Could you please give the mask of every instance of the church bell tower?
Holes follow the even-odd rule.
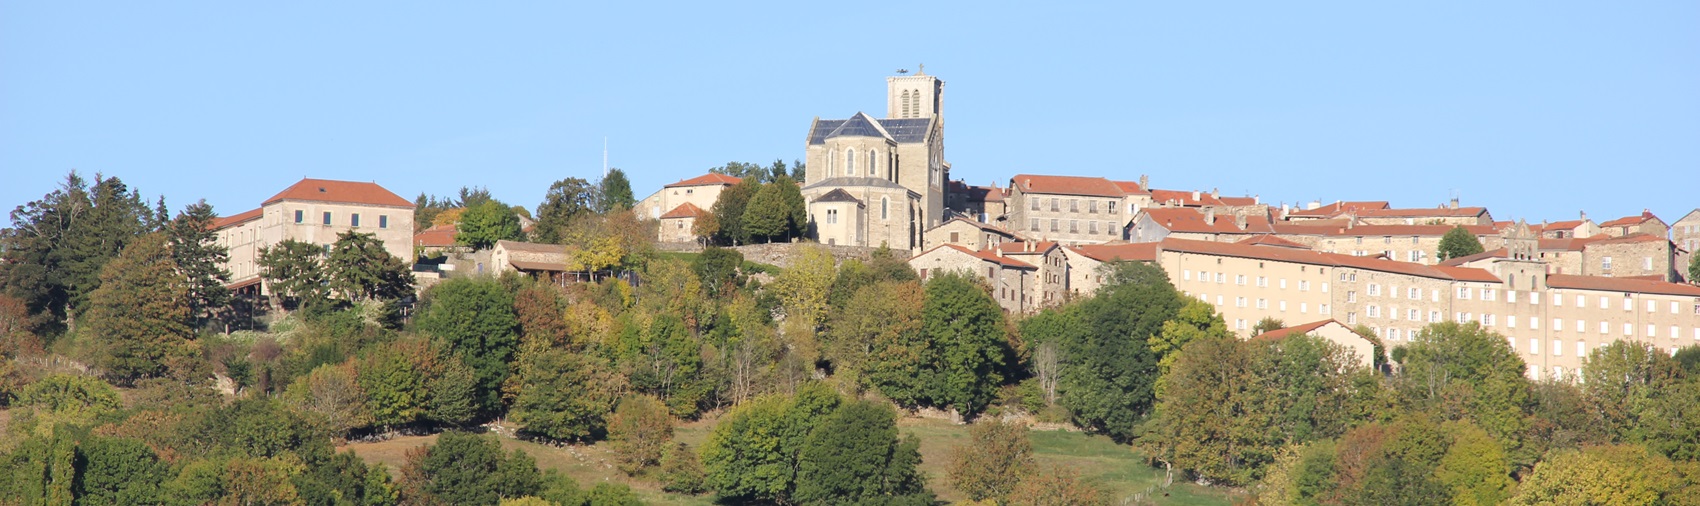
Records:
[[[944,83],[936,77],[924,74],[924,65],[916,74],[887,77],[888,87],[888,104],[887,119],[923,118],[942,118],[942,88]]]

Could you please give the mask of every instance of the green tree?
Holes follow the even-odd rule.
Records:
[[[515,314],[513,296],[496,280],[453,279],[436,285],[425,296],[417,321],[419,331],[440,341],[474,371],[480,399],[478,405],[482,412],[495,412],[500,405],[499,392],[509,373],[509,364],[518,345],[518,319]]]
[[[819,328],[827,313],[830,290],[836,271],[833,258],[822,246],[805,246],[798,251],[798,255],[790,267],[779,274],[769,288],[776,294],[785,310],[787,324],[795,326],[788,329],[811,335]]]
[[[1626,439],[1632,431],[1644,425],[1641,415],[1657,392],[1671,386],[1679,380],[1680,368],[1671,357],[1646,342],[1615,341],[1590,352],[1581,371],[1581,389],[1594,420],[1618,439]]]
[[[597,209],[598,213],[607,213],[613,211],[631,209],[636,201],[629,180],[623,171],[617,168],[611,168],[598,184]]]
[[[675,443],[668,446],[662,454],[658,479],[662,484],[664,490],[669,492],[695,495],[705,491],[705,473],[700,462],[697,458],[696,453],[683,443]]]
[[[739,178],[743,180],[753,180],[758,183],[762,182],[771,173],[770,169],[764,167],[759,164],[733,161],[720,166],[709,169],[710,173],[727,175]]]
[[[1457,226],[1444,234],[1441,239],[1436,256],[1439,261],[1482,253],[1485,249],[1475,235],[1462,226]]]
[[[77,475],[74,487],[78,505],[116,505],[155,504],[160,501],[161,485],[167,477],[169,469],[148,446],[134,439],[99,437],[83,443],[78,448]]]
[[[740,405],[725,416],[710,434],[701,451],[708,489],[716,490],[723,498],[785,503],[792,500],[796,485],[800,454],[812,429],[818,425],[844,401],[837,393],[822,385],[808,384],[799,388],[794,396],[771,394]]]
[[[231,274],[222,267],[228,260],[228,248],[218,243],[213,223],[217,216],[211,205],[202,200],[185,208],[168,226],[169,250],[179,273],[185,278],[190,317],[198,324],[212,317],[229,303],[229,291],[225,288]]]
[[[673,437],[673,418],[666,405],[654,397],[643,395],[630,395],[621,400],[608,423],[608,433],[611,444],[622,469],[629,474],[634,474],[646,468],[659,465],[663,452]]]
[[[874,387],[901,406],[917,407],[928,395],[922,369],[930,366],[937,351],[922,333],[922,307],[925,299],[922,284],[915,282],[892,282],[888,281],[860,287],[844,304],[834,305],[839,309],[830,313],[826,332],[822,334],[824,356],[831,362],[834,376],[858,388]]]
[[[356,379],[367,400],[367,409],[375,426],[390,428],[425,422],[454,425],[461,425],[471,421],[476,415],[480,400],[473,371],[458,358],[438,344],[415,338],[405,338],[381,345],[370,351],[356,363]]]
[[[1173,319],[1163,323],[1161,331],[1147,340],[1149,348],[1159,359],[1158,363],[1160,375],[1166,374],[1177,359],[1180,351],[1187,343],[1204,338],[1221,338],[1230,337],[1224,321],[1211,305],[1202,301],[1188,298]],[[1260,334],[1254,330],[1252,336]]]
[[[1598,446],[1580,450],[1565,450],[1549,454],[1520,485],[1508,504],[1517,505],[1574,504],[1619,505],[1671,504],[1670,500],[1682,498],[1692,502],[1692,476],[1685,477],[1666,459],[1639,446]]]
[[[341,365],[327,364],[317,367],[304,377],[290,384],[284,396],[285,401],[294,409],[317,416],[335,436],[344,436],[354,429],[370,425],[373,421],[365,391],[360,387],[354,366],[350,363]]]
[[[438,437],[437,443],[409,456],[408,462],[402,470],[404,485],[445,504],[468,505],[495,505],[503,498],[515,498],[536,495],[542,491],[543,480],[533,458],[518,449],[505,455],[494,436],[449,432]]]
[[[102,352],[98,361],[115,380],[126,383],[161,374],[171,365],[186,373],[189,361],[193,359],[188,294],[183,277],[178,274],[163,234],[153,234],[136,241],[102,270],[101,285],[90,297],[88,325]]]
[[[991,418],[979,420],[970,427],[970,441],[953,449],[946,474],[957,489],[976,501],[1007,498],[1024,476],[1031,475],[1036,471],[1032,445],[1024,425]]]
[[[1688,281],[1693,284],[1700,284],[1700,254],[1694,254],[1696,255],[1691,255],[1689,264],[1687,268]]]
[[[930,278],[925,286],[922,314],[922,334],[938,348],[939,356],[934,376],[932,400],[940,405],[954,407],[965,417],[973,417],[989,405],[1003,379],[1005,348],[1003,315],[1001,309],[986,290],[963,273],[946,273]]]
[[[763,186],[749,201],[743,216],[742,228],[752,240],[759,239],[763,242],[769,242],[775,238],[788,236],[794,229],[781,185],[777,183],[770,183]]]
[[[495,200],[488,200],[479,204],[468,206],[460,217],[455,238],[456,243],[478,250],[487,249],[502,240],[518,241],[524,238],[518,215],[509,207]]]
[[[803,504],[865,503],[878,498],[922,495],[924,480],[917,467],[920,463],[919,440],[912,435],[900,440],[895,424],[896,414],[890,406],[866,401],[851,401],[840,405],[810,432],[798,456],[797,482],[794,499]]]
[[[269,289],[281,306],[292,307],[323,300],[329,296],[326,287],[328,280],[321,266],[321,259],[324,255],[324,250],[315,244],[286,239],[276,244],[261,248],[258,264],[261,268],[261,275],[269,285]]]
[[[1498,442],[1481,429],[1466,421],[1449,423],[1442,428],[1453,438],[1451,444],[1435,471],[1435,477],[1441,485],[1450,490],[1454,505],[1463,506],[1492,505],[1501,504],[1509,497],[1514,484],[1510,477],[1507,459]]]
[[[582,441],[600,439],[607,431],[607,420],[626,388],[625,378],[600,358],[558,350],[539,353],[531,362],[521,365],[519,390],[510,413],[515,422],[524,425],[526,431],[553,439],[567,441]]]
[[[407,264],[389,253],[375,235],[348,231],[339,234],[324,261],[324,266],[330,286],[351,301],[403,298],[413,293],[412,275]]]
[[[1528,423],[1528,414],[1532,404],[1530,383],[1524,375],[1525,365],[1509,346],[1505,338],[1474,323],[1444,322],[1430,325],[1421,332],[1418,341],[1409,345],[1399,380],[1401,394],[1414,410],[1440,413],[1444,419],[1470,419],[1493,436],[1513,455],[1518,455]]]
[[[1107,434],[1120,441],[1131,440],[1137,422],[1153,406],[1158,357],[1149,348],[1149,338],[1160,333],[1163,323],[1173,318],[1183,304],[1182,299],[1159,267],[1137,263],[1111,265],[1105,278],[1107,282],[1094,296],[1071,307],[1064,314],[1078,320],[1078,324],[1056,326],[1072,332],[1056,337],[1063,360],[1058,383],[1061,405],[1070,411],[1078,425]]]
[[[693,260],[692,268],[700,279],[703,286],[710,296],[716,296],[725,291],[742,285],[740,272],[744,259],[742,254],[733,249],[709,246]]]
[[[533,234],[533,240],[540,243],[559,244],[563,238],[562,231],[577,217],[593,211],[597,190],[583,179],[570,177],[552,183],[543,200],[537,207],[537,221]]]
[[[737,245],[750,242],[750,236],[744,227],[744,216],[750,200],[763,188],[760,179],[755,177],[746,177],[736,184],[722,191],[710,210],[719,226],[719,230],[716,239],[720,244]]]
[[[26,409],[27,420],[14,419],[13,424],[23,427],[26,421],[34,424],[38,434],[54,433],[58,425],[87,426],[100,417],[115,412],[121,408],[118,390],[95,377],[51,374],[27,386],[20,392],[14,405]]]
[[[1264,317],[1257,322],[1252,328],[1249,334],[1251,338],[1268,332],[1285,328],[1285,324],[1282,320],[1272,317]]]
[[[32,314],[42,315],[34,321],[34,333],[45,336],[57,335],[88,309],[89,297],[100,284],[99,275],[107,262],[117,257],[132,240],[156,228],[155,217],[138,195],[117,178],[106,178],[97,174],[92,185],[72,171],[59,188],[38,200],[17,207],[11,214],[13,226],[0,234],[0,284],[14,296],[24,301]]]

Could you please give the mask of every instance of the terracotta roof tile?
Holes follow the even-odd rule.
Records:
[[[457,232],[457,226],[452,224],[434,226],[415,234],[414,239],[414,245],[424,247],[447,247],[456,245],[454,238]]]
[[[1103,262],[1128,261],[1156,262],[1158,243],[1124,243],[1122,244],[1107,244],[1085,245],[1070,247],[1069,250],[1086,257]]]
[[[1161,205],[1177,205],[1195,207],[1209,205],[1219,206],[1224,205],[1222,201],[1207,192],[1200,192],[1152,189],[1149,193],[1156,204]],[[1198,198],[1193,198],[1196,192]]]
[[[1335,203],[1324,205],[1315,209],[1291,210],[1289,216],[1335,216],[1350,211],[1360,212],[1362,211],[1390,209],[1388,201],[1336,201]]]
[[[1308,246],[1270,234],[1261,234],[1237,242],[1240,244],[1255,245],[1277,247],[1282,247],[1308,250],[1313,249]]]
[[[665,185],[664,188],[695,186],[720,185],[737,185],[741,180],[741,178],[715,173],[710,173],[703,175],[683,180],[670,184]]]
[[[1489,251],[1485,251],[1481,253],[1448,259],[1441,262],[1437,265],[1446,266],[1459,266],[1480,260],[1492,258],[1507,258],[1507,251],[1504,247]]]
[[[1602,237],[1590,244],[1613,244],[1626,243],[1649,242],[1664,242],[1669,240],[1665,238],[1645,233],[1636,233],[1618,237]]]
[[[1479,216],[1487,212],[1486,208],[1480,207],[1462,207],[1454,209],[1449,207],[1438,207],[1434,208],[1392,209],[1362,210],[1357,213],[1360,218],[1365,217],[1395,218],[1402,217],[1414,218],[1435,217],[1470,217]]]
[[[1048,241],[1011,241],[997,244],[992,249],[1000,250],[1006,255],[1037,254],[1043,254],[1057,247],[1059,243]],[[1031,252],[1027,250],[1028,245],[1032,245],[1033,249]]]
[[[238,214],[214,219],[211,225],[212,230],[221,229],[256,219],[262,216],[263,208],[258,208]]]
[[[707,213],[693,204],[688,202],[680,205],[660,216],[659,219],[667,219],[694,218],[702,216]]]
[[[374,183],[328,180],[304,178],[299,182],[268,199],[263,201],[262,205],[287,200],[359,204],[414,208],[414,203],[403,198]]]
[[[1113,181],[1126,195],[1148,195],[1151,193],[1146,189],[1141,187],[1138,182],[1130,181]]]
[[[1105,178],[1095,177],[1034,175],[1023,174],[1014,176],[1011,180],[1012,188],[1017,188],[1026,193],[1093,196],[1119,198],[1126,195],[1121,186]]]
[[[1552,274],[1547,276],[1547,286],[1554,288],[1655,294],[1700,297],[1700,286],[1639,279]]]
[[[1330,319],[1278,329],[1269,331],[1254,337],[1252,339],[1267,340],[1279,340],[1290,336],[1307,334],[1331,323],[1339,323],[1335,320]]]
[[[501,240],[496,244],[506,250],[538,253],[565,254],[565,246],[554,244],[522,242],[516,241]]]
[[[1350,237],[1355,236],[1442,236],[1459,225],[1371,225],[1359,224],[1348,227],[1336,227],[1320,231],[1321,235]],[[1496,235],[1498,231],[1492,226],[1486,225],[1465,225],[1464,228],[1473,235],[1480,236]]]
[[[1205,222],[1206,213],[1194,208],[1148,208],[1139,211],[1147,216],[1155,223],[1174,233],[1253,234],[1267,234],[1275,232],[1264,214],[1249,214],[1246,218],[1246,228],[1240,229],[1237,225],[1233,213],[1215,212],[1214,223]]]
[[[1014,259],[1001,256],[990,250],[977,251],[969,249],[965,247],[953,244],[944,244],[916,255],[916,257],[920,257],[937,250],[941,248],[948,248],[980,259],[986,261],[999,264],[1005,267],[1027,269],[1038,269],[1034,265]]]
[[[1194,253],[1338,267],[1345,267],[1440,279],[1497,282],[1501,280],[1483,269],[1456,267],[1430,266],[1372,257],[1359,257],[1340,254],[1285,248],[1274,248],[1240,244],[1190,240],[1169,238],[1159,243],[1161,249]]]

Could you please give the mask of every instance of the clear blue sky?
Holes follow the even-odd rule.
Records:
[[[919,63],[946,81],[947,155],[957,178],[984,185],[1022,172],[1134,178],[1148,173],[1155,187],[1258,194],[1270,202],[1381,198],[1406,207],[1437,205],[1457,189],[1466,205],[1486,205],[1500,218],[1571,219],[1583,208],[1600,220],[1650,209],[1670,221],[1700,204],[1700,2],[1299,2],[1115,2],[1071,7],[975,2],[832,3],[446,2],[197,2],[0,2],[0,204],[5,210],[49,192],[68,170],[117,175],[150,197],[163,193],[173,208],[204,197],[225,215],[246,210],[302,177],[376,181],[406,198],[481,184],[507,202],[534,208],[550,182],[564,177],[598,178],[606,136],[612,165],[628,171],[638,196],[725,162],[802,158],[810,118],[844,118],[859,110],[883,115],[884,76]]]

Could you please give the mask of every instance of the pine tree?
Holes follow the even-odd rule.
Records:
[[[404,262],[388,253],[383,244],[376,239],[375,235],[348,231],[339,234],[324,262],[325,271],[332,287],[350,301],[381,299],[399,299],[412,293],[411,274]]]
[[[261,275],[269,284],[269,290],[280,305],[287,307],[323,300],[329,296],[325,286],[327,279],[320,263],[325,251],[315,244],[286,239],[280,243],[261,249],[258,263],[261,268]]]
[[[228,248],[218,243],[212,225],[216,216],[211,205],[202,200],[189,206],[167,225],[172,258],[179,272],[185,279],[189,305],[189,314],[197,326],[212,317],[229,303],[229,291],[225,286],[231,275],[222,267],[228,260]]]
[[[608,173],[599,183],[599,189],[597,201],[598,206],[597,210],[601,213],[606,213],[618,210],[631,209],[635,202],[635,197],[631,188],[629,180],[622,170],[617,168],[611,168]]]
[[[102,270],[100,288],[91,293],[88,327],[102,349],[101,363],[110,375],[122,383],[163,373],[173,358],[185,356],[191,337],[188,292],[184,279],[178,274],[164,234],[144,235]]]

